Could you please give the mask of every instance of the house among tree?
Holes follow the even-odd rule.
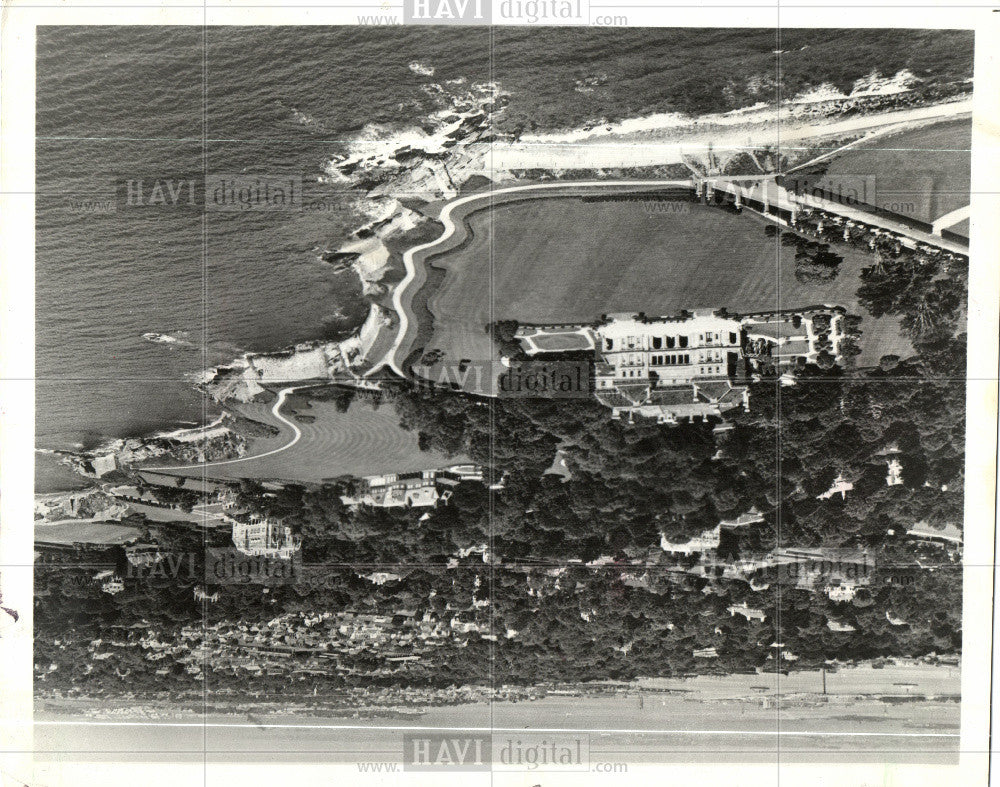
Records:
[[[744,603],[736,605],[732,605],[727,608],[731,617],[738,614],[744,617],[747,621],[756,620],[762,622],[767,618],[766,613],[762,610],[750,607]]]
[[[829,630],[837,632],[849,633],[857,630],[853,625],[834,619],[828,619],[826,625]]]
[[[834,480],[830,488],[825,492],[817,496],[817,499],[824,500],[828,499],[839,493],[842,499],[846,499],[846,493],[852,490],[854,486],[852,482],[847,482],[841,472]]]
[[[215,591],[211,593],[207,593],[204,587],[200,586],[195,586],[193,590],[193,598],[197,601],[205,601],[213,603],[218,601],[219,597],[219,592]]]
[[[101,587],[102,592],[114,595],[124,590],[124,585],[123,580],[111,569],[99,572],[93,577],[95,581],[102,582]]]
[[[301,544],[292,534],[291,528],[284,525],[282,520],[268,518],[258,514],[252,514],[245,520],[231,519],[232,529],[232,541],[238,551],[250,556],[289,559],[300,549]]]
[[[720,543],[720,526],[716,524],[714,528],[704,531],[699,535],[681,542],[671,542],[665,535],[661,535],[661,547],[663,551],[674,554],[695,554],[717,549]]]
[[[741,326],[738,320],[712,313],[696,313],[675,317],[647,318],[643,315],[610,314],[594,328],[596,350],[594,383],[596,398],[612,410],[612,417],[637,415],[654,418],[661,423],[675,424],[683,420],[721,418],[723,413],[738,406],[749,407],[749,388],[736,382],[741,378]]]
[[[839,584],[830,584],[825,587],[824,591],[830,600],[836,602],[850,602],[855,596],[857,591],[857,587],[851,583],[840,582]]]
[[[887,469],[886,484],[889,486],[901,485],[903,483],[902,474],[903,467],[900,461],[896,458],[887,459]]]
[[[431,507],[449,500],[455,486],[465,480],[484,481],[483,469],[477,465],[468,464],[451,466],[438,470],[431,470],[402,474],[389,474],[367,477],[362,480],[363,488],[359,493],[340,497],[346,505],[365,505],[384,508],[403,507]]]

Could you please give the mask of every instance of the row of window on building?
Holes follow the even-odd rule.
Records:
[[[690,354],[674,354],[672,355],[655,355],[651,356],[651,365],[658,366],[690,365]]]
[[[721,365],[716,366],[703,366],[699,367],[698,374],[703,376],[714,375],[719,375],[723,374],[723,369]],[[642,378],[646,376],[642,370],[628,369],[620,369],[621,378],[633,378],[637,377]],[[600,387],[608,387],[610,383],[605,384],[603,380]]]
[[[663,337],[649,336],[652,350],[664,349],[687,348],[689,344],[689,336],[685,335],[673,336],[669,335]],[[717,332],[707,332],[698,336],[698,344],[722,344],[724,334]],[[642,347],[642,337],[628,337],[621,342],[620,350],[638,349]],[[735,345],[739,339],[735,332],[728,332],[729,345]],[[606,338],[605,342],[607,351],[615,350],[613,338]]]

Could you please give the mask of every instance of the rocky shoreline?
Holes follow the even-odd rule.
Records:
[[[390,298],[393,281],[402,277],[401,252],[434,223],[433,210],[418,210],[458,195],[459,187],[456,175],[466,171],[454,163],[463,157],[462,151],[478,145],[486,146],[497,137],[493,129],[495,112],[501,111],[507,96],[494,84],[484,83],[467,86],[427,86],[443,107],[428,118],[426,125],[397,134],[388,134],[382,129],[366,129],[347,154],[328,161],[325,181],[345,185],[359,192],[358,210],[370,218],[338,248],[321,251],[319,258],[339,271],[352,270],[361,282],[363,295],[371,301],[368,317],[354,333],[340,341],[304,343],[268,353],[247,353],[229,364],[206,370],[197,384],[216,401],[248,401],[263,392],[265,385],[316,379],[349,381],[362,375],[367,367],[381,359],[369,357],[383,329],[393,329]]]
[[[113,439],[91,450],[75,451],[47,451],[80,475],[91,478],[120,478],[120,471],[132,465],[154,459],[167,459],[193,463],[214,461],[241,456],[246,450],[248,442],[244,435],[245,429],[236,428],[237,417],[229,412],[205,426],[158,433],[149,436]],[[71,493],[78,496],[79,492]]]

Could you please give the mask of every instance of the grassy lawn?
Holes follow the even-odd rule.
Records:
[[[431,264],[447,271],[443,281],[427,302],[435,324],[424,350],[441,349],[448,360],[487,358],[492,348],[483,326],[496,319],[512,318],[524,322],[590,322],[608,312],[645,312],[650,315],[674,314],[683,309],[727,308],[735,313],[823,304],[840,305],[865,317],[862,364],[876,363],[883,354],[910,355],[910,343],[899,334],[896,318],[875,320],[862,314],[855,297],[860,269],[872,263],[868,254],[845,247],[836,250],[845,256],[838,277],[831,282],[801,283],[794,278],[794,252],[764,235],[765,220],[748,213],[737,215],[692,203],[687,213],[650,212],[642,201],[592,201],[563,197],[504,205],[472,214],[468,219],[474,235],[466,244],[431,260]]]
[[[584,337],[577,333],[568,333],[566,334],[542,334],[532,337],[532,341],[540,350],[547,351],[586,350],[591,348],[591,343]]]
[[[470,461],[465,457],[448,457],[436,451],[420,451],[416,433],[404,430],[399,424],[398,414],[390,403],[383,403],[377,408],[365,399],[355,399],[346,412],[339,412],[332,401],[307,401],[303,396],[293,396],[284,407],[283,414],[295,422],[302,432],[301,441],[287,450],[258,459],[206,467],[205,472],[212,479],[264,478],[306,482],[318,482],[344,475],[362,476],[391,472],[407,472],[435,468],[450,464]],[[250,445],[250,455],[262,453],[287,443],[291,437],[290,430],[283,426],[280,437],[257,439]],[[270,417],[269,404],[260,406],[260,412],[249,412],[255,405],[240,406],[246,414],[259,420],[280,425]],[[313,420],[306,422],[295,419],[296,414],[310,416]]]
[[[925,222],[932,222],[947,213],[969,204],[971,169],[971,120],[956,120],[880,138],[868,145],[855,148],[834,159],[827,169],[827,177],[836,182],[837,177],[874,176],[877,207]],[[968,233],[968,223],[964,222],[952,231]]]
[[[120,544],[141,535],[141,531],[133,527],[110,523],[90,522],[77,523],[73,522],[51,525],[35,525],[35,538],[40,541],[51,543],[70,544],[78,542],[109,545]]]

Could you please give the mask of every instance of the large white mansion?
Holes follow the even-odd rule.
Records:
[[[696,314],[688,319],[674,318],[641,319],[634,315],[611,315],[595,329],[601,362],[595,376],[597,390],[610,388],[617,383],[630,380],[654,380],[657,387],[680,385],[711,378],[725,379],[734,373],[740,354],[741,325],[739,321],[710,314]]]
[[[748,388],[731,382],[739,376],[742,326],[739,320],[712,313],[697,313],[680,317],[645,318],[641,315],[609,315],[594,328],[596,357],[594,374],[595,394],[601,402],[612,408],[612,417],[619,417],[624,413],[634,413],[672,424],[684,419],[720,417],[724,411],[739,405],[748,406]]]
[[[749,410],[748,379],[761,379],[761,373],[779,374],[818,360],[825,344],[838,363],[844,334],[844,308],[829,306],[736,316],[720,311],[684,312],[679,316],[648,317],[641,313],[610,314],[591,324],[539,324],[519,326],[516,335],[528,357],[546,353],[575,352],[594,353],[594,392],[598,400],[612,409],[612,417],[639,415],[671,424],[684,420],[723,418],[723,413],[739,406]],[[790,374],[782,374],[782,384],[794,384]],[[821,316],[826,318],[821,325],[815,321]]]

